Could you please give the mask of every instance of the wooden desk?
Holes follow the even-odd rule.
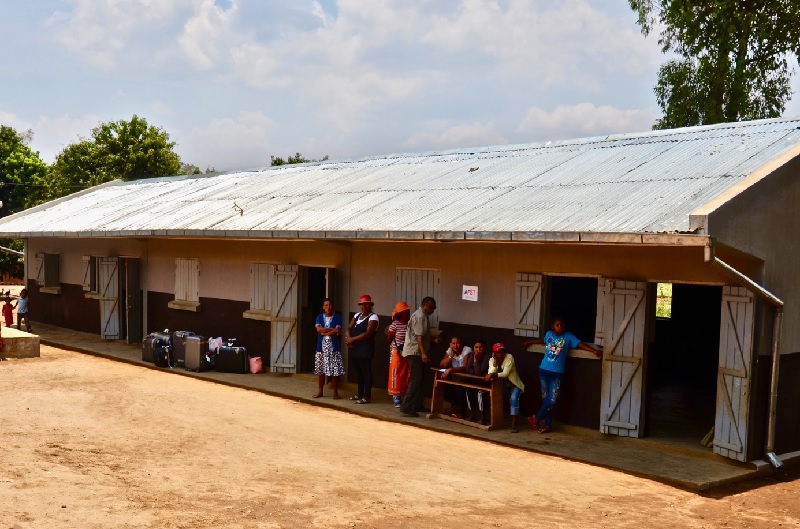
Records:
[[[488,382],[483,377],[464,373],[451,373],[448,379],[441,378],[442,372],[437,368],[431,368],[435,371],[435,375],[431,405],[431,413],[426,416],[430,419],[439,418],[486,430],[495,430],[504,426],[503,399],[503,387],[505,379],[501,378],[495,378]],[[449,385],[466,389],[470,388],[488,392],[490,403],[490,425],[484,425],[466,420],[453,417],[443,412],[443,407],[445,387]]]

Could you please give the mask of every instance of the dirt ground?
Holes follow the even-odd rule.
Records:
[[[767,528],[800,526],[800,481],[763,480],[702,496],[613,471],[473,440],[366,418],[203,381],[43,346],[41,359],[0,361],[0,528],[281,528],[285,527],[368,528],[590,527],[595,528]]]

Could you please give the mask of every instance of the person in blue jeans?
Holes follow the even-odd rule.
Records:
[[[577,337],[566,331],[566,326],[562,318],[554,318],[551,328],[545,335],[543,339],[534,339],[522,343],[526,348],[534,344],[545,344],[544,357],[539,367],[539,378],[542,403],[536,414],[529,417],[528,420],[532,427],[540,433],[547,433],[552,431],[552,412],[557,402],[561,383],[565,369],[567,358],[571,349],[581,349],[592,353],[600,358],[603,352],[593,348],[580,341]]]
[[[509,395],[510,401],[511,429],[511,433],[518,433],[517,421],[517,417],[519,413],[519,401],[525,387],[517,371],[513,356],[507,353],[504,343],[497,342],[493,345],[492,350],[493,354],[489,362],[488,374],[484,378],[487,382],[494,378],[503,378],[507,380],[504,389],[504,394]]]

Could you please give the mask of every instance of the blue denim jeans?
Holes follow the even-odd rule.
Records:
[[[536,414],[536,418],[542,425],[542,420],[545,427],[552,427],[552,411],[557,401],[563,374],[550,371],[549,370],[539,369],[539,378],[542,401],[542,405]]]
[[[519,414],[519,402],[522,391],[519,387],[512,385],[503,389],[505,395],[510,395],[510,415],[515,416]]]

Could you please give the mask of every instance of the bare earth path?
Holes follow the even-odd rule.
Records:
[[[700,496],[616,472],[464,438],[373,420],[246,391],[43,346],[41,359],[0,361],[0,528],[277,528],[281,527],[366,528],[590,527],[595,528],[757,528],[800,527],[800,482],[764,481],[714,496]]]

